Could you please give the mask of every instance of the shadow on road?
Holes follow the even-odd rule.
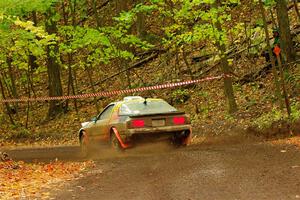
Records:
[[[120,158],[135,157],[148,156],[156,154],[162,154],[170,152],[173,152],[175,148],[168,144],[164,143],[152,143],[140,145],[134,148],[128,149],[122,152],[116,151],[107,146],[100,146],[96,148],[94,147],[87,157],[83,157],[80,152],[80,146],[60,146],[50,147],[28,148],[20,148],[8,150],[4,150],[9,154],[10,158],[16,161],[35,162],[49,162],[57,160],[64,161],[82,161],[91,159],[94,160],[113,159]]]
[[[123,151],[118,151],[114,150],[108,145],[104,145],[102,144],[96,147],[92,147],[88,157],[83,157],[80,152],[80,146],[57,146],[51,147],[27,148],[20,148],[8,150],[6,151],[13,160],[17,161],[21,160],[27,162],[49,162],[57,160],[64,161],[71,161],[98,160],[107,160],[119,158],[138,157],[145,157],[149,156],[167,154],[173,152],[184,150],[184,151],[188,150],[189,151],[198,150],[202,148],[208,148],[220,146],[225,146],[237,144],[244,144],[255,143],[262,140],[250,138],[246,138],[243,136],[231,136],[229,137],[208,137],[206,138],[198,144],[191,145],[190,147],[180,148],[176,148],[169,143],[164,141],[148,143],[141,143],[134,147]]]

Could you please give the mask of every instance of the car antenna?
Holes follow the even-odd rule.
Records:
[[[143,98],[145,99],[144,102],[145,105],[147,105],[147,97]]]

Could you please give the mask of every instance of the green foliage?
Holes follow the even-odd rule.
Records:
[[[235,118],[231,115],[227,113],[225,115],[225,120],[232,123],[235,121]]]
[[[55,34],[50,35],[46,32],[43,26],[35,26],[33,22],[28,21],[28,15],[31,15],[33,11],[44,13],[50,8],[55,5],[56,1],[50,0],[46,1],[38,0],[34,1],[26,0],[22,1],[14,0],[8,0],[0,3],[0,20],[0,47],[1,51],[0,56],[1,67],[3,72],[7,72],[8,63],[6,62],[8,57],[12,60],[12,66],[16,68],[20,73],[20,83],[25,84],[27,81],[27,72],[29,67],[28,60],[29,55],[35,56],[38,58],[36,63],[43,63],[46,55],[46,46],[57,43],[59,39]],[[39,71],[45,71],[40,67]],[[8,82],[9,78],[5,80]]]
[[[183,0],[176,0],[172,1],[173,6],[169,6],[168,2],[159,0],[152,0],[144,4],[137,4],[133,8],[126,12],[121,12],[120,15],[114,18],[115,22],[112,26],[105,26],[100,28],[96,28],[88,25],[81,26],[64,24],[59,23],[62,17],[57,5],[62,1],[54,0],[8,0],[0,3],[0,25],[1,29],[0,44],[2,50],[1,62],[5,63],[5,55],[11,55],[13,60],[13,65],[24,71],[28,69],[28,56],[31,55],[38,57],[37,63],[42,67],[46,59],[46,50],[48,46],[55,44],[59,46],[59,52],[50,51],[60,61],[61,55],[74,54],[79,54],[79,60],[86,60],[88,65],[95,66],[101,63],[107,64],[116,58],[121,58],[129,60],[136,59],[134,55],[128,48],[137,48],[142,50],[146,50],[154,46],[132,34],[128,33],[137,19],[137,14],[142,13],[148,16],[155,11],[161,18],[165,18],[171,22],[166,26],[161,28],[165,32],[165,36],[161,40],[166,48],[173,48],[180,47],[186,44],[191,44],[203,41],[212,41],[213,45],[217,42],[221,43],[227,43],[227,32],[225,28],[221,31],[216,30],[215,25],[218,21],[222,24],[231,18],[228,12],[228,4],[240,2],[236,0],[227,0],[222,2],[222,6],[214,7],[215,0],[195,0],[191,1]],[[82,2],[76,2],[80,7],[78,10],[79,19],[87,19],[87,4]],[[59,32],[56,34],[48,34],[44,27],[54,22],[58,22],[58,28]],[[37,25],[27,19],[32,18],[32,11],[43,17]],[[36,73],[44,72],[45,68],[43,67],[35,72]],[[71,2],[68,9],[72,9],[74,2]],[[71,65],[74,67],[82,65]],[[204,8],[209,5],[209,9]]]
[[[300,102],[295,101],[295,103],[294,101],[291,105],[291,118],[292,122],[294,122],[300,119]]]
[[[196,99],[198,99],[198,101],[203,102],[204,102],[203,104],[199,104],[198,111],[205,117],[209,116],[210,108],[210,102],[209,100],[210,96],[208,92],[204,91],[199,91],[201,92],[196,93]]]
[[[43,13],[47,12],[48,9],[54,6],[59,1],[57,0],[6,0],[0,2],[0,13],[5,13],[9,15],[16,16],[21,16],[29,13],[34,11]]]
[[[284,118],[284,114],[279,109],[275,108],[273,108],[271,112],[265,113],[263,114],[258,118],[254,120],[253,124],[260,129],[265,129],[271,127],[271,126],[273,123],[283,119]]]
[[[10,135],[11,138],[9,139],[26,139],[31,137],[31,134],[29,130],[22,128],[19,129],[21,130],[15,131]]]
[[[239,3],[239,1],[233,0],[222,1],[222,5],[218,7],[214,5],[216,1],[212,0],[195,0],[191,1],[183,0],[177,0],[172,2],[158,1],[151,1],[157,7],[153,7],[158,10],[162,19],[172,21],[169,25],[162,27],[162,29],[165,33],[165,37],[163,39],[163,44],[168,48],[175,48],[180,47],[187,44],[192,44],[204,41],[214,44],[218,43],[221,44],[228,44],[227,35],[227,31],[224,26],[220,32],[216,28],[216,23],[219,22],[223,24],[231,19],[231,15],[227,12],[229,9],[228,5],[232,3]]]
[[[231,20],[231,7],[239,4],[239,0],[222,0],[220,5],[216,6],[216,0],[149,0],[144,4],[132,5],[130,10],[121,12],[118,16],[112,18],[113,14],[106,16],[102,16],[102,10],[96,13],[103,19],[99,27],[95,20],[94,12],[89,1],[32,0],[2,0],[0,6],[0,75],[4,74],[5,91],[10,98],[13,81],[9,77],[8,59],[11,59],[12,69],[16,76],[17,82],[17,88],[22,90],[18,95],[24,97],[28,95],[28,73],[32,73],[32,90],[41,89],[42,85],[46,83],[48,61],[47,52],[48,48],[52,49],[51,55],[56,57],[62,67],[62,81],[65,94],[67,87],[71,91],[66,69],[70,66],[76,76],[82,68],[89,67],[93,73],[92,78],[96,76],[100,80],[93,80],[98,83],[101,79],[124,69],[117,66],[125,60],[132,61],[139,58],[135,55],[140,55],[143,60],[153,51],[144,52],[156,46],[155,50],[170,51],[170,61],[164,63],[168,68],[161,70],[161,64],[148,71],[155,73],[156,77],[147,77],[148,70],[141,73],[141,77],[130,83],[132,88],[150,85],[154,82],[160,82],[165,81],[169,68],[173,63],[172,51],[176,51],[179,58],[176,73],[182,65],[181,57],[183,53],[188,53],[188,59],[196,54],[207,55],[213,53],[214,57],[208,61],[216,63],[221,57],[216,50],[220,43],[231,49],[230,45],[241,47],[247,45],[245,40],[248,36],[255,47],[250,49],[250,53],[259,54],[265,47],[265,35],[262,26],[262,20],[256,18],[256,13],[251,13],[252,19],[248,25],[252,27],[255,20],[256,24],[255,28],[249,28],[245,35],[245,23],[241,23],[242,18],[236,21]],[[196,105],[195,111],[203,116],[212,117],[213,104],[218,104],[213,99],[218,97],[210,97],[210,93],[202,91],[193,95],[194,102],[203,102]],[[273,122],[284,118],[284,113],[274,108],[272,112],[264,114],[255,120],[255,124],[261,128],[269,127]],[[260,101],[270,103],[269,99],[263,100],[261,99],[271,97],[266,95],[259,99],[246,93],[240,85],[236,85],[235,90],[247,101],[244,105],[246,109],[253,107]],[[172,91],[170,97],[173,103],[178,104],[186,103],[191,96],[188,89],[178,89]],[[136,23],[141,13],[146,17],[145,25],[158,24],[146,30],[146,34],[141,39],[136,33]],[[300,72],[290,74],[285,73],[289,89],[300,89]],[[90,92],[89,83],[84,80],[75,80],[76,92]],[[300,118],[299,103],[292,102],[292,121]],[[30,70],[29,56],[35,56],[39,68]],[[25,130],[21,130],[13,136],[21,138],[31,135]],[[197,66],[191,65],[192,72],[198,70],[195,77],[207,66]],[[137,77],[140,72],[138,68],[130,70],[130,77]],[[265,6],[270,7],[274,6],[275,0],[264,0]],[[105,83],[95,89],[111,90],[110,85]],[[58,31],[51,34],[48,27],[55,24]],[[191,52],[204,44],[205,48],[196,53]],[[37,96],[46,95],[46,91],[35,91]],[[225,119],[233,122],[234,118],[230,115],[226,115]],[[114,84],[124,83],[125,81],[121,79],[114,82]],[[0,123],[4,122],[2,113],[0,113]],[[258,85],[252,85],[254,91],[258,90]],[[36,25],[33,21],[35,13],[37,17]],[[232,64],[234,59],[230,58],[227,63]],[[115,5],[109,3],[107,7]],[[76,14],[72,13],[74,7]],[[25,110],[22,106],[21,113]],[[221,29],[217,26],[221,23]],[[141,80],[146,76],[147,80]]]
[[[60,1],[56,0],[8,0],[0,3],[0,62],[3,63],[2,67],[5,71],[7,67],[6,61],[7,55],[10,55],[13,61],[13,66],[17,66],[18,70],[24,71],[24,75],[28,68],[28,55],[35,56],[38,58],[36,62],[40,67],[33,72],[37,75],[46,71],[45,62],[47,59],[46,50],[48,46],[51,50],[50,54],[56,57],[59,62],[63,55],[72,54],[79,54],[79,59],[87,61],[86,65],[95,66],[101,63],[107,64],[116,58],[121,58],[131,60],[135,59],[134,54],[128,50],[124,49],[124,45],[145,50],[154,47],[147,42],[143,41],[133,34],[128,34],[128,30],[132,25],[136,19],[136,15],[141,12],[148,13],[154,9],[156,5],[145,5],[139,4],[131,10],[127,12],[122,12],[119,16],[115,18],[116,23],[112,26],[97,28],[86,26],[70,26],[59,23],[61,18],[59,10],[57,6]],[[58,23],[58,34],[48,34],[45,28],[46,24],[50,25],[54,22]],[[86,4],[82,2],[77,2],[77,6],[83,6],[77,9],[80,14],[80,19],[86,19]],[[27,19],[32,19],[33,12],[41,16],[41,20],[37,25]],[[49,46],[54,44],[59,46],[59,52]],[[75,67],[82,66],[81,64],[71,66]],[[73,7],[73,2],[69,5]]]
[[[253,45],[252,49],[251,47],[249,53],[255,55],[260,54],[263,49],[266,49],[266,45],[267,46],[265,42],[265,34],[264,29],[260,26],[258,26],[254,28],[250,31],[253,33],[251,37],[251,41]]]
[[[276,4],[276,0],[263,0],[264,5],[269,7],[277,5]]]
[[[177,104],[180,104],[186,102],[190,97],[189,91],[185,89],[178,89],[174,91],[173,91],[171,95],[172,101]]]
[[[0,124],[3,124],[5,121],[5,114],[4,109],[1,105],[0,108]]]
[[[291,103],[291,118],[289,119],[285,112],[286,111],[282,111],[277,108],[273,108],[271,112],[265,113],[263,114],[258,118],[253,121],[253,125],[254,125],[260,129],[266,129],[270,127],[275,122],[277,122],[281,120],[287,121],[292,123],[300,119],[300,103],[296,101]]]
[[[121,12],[119,16],[114,18],[115,21],[118,22],[117,26],[123,28],[123,30],[128,30],[133,24],[137,19],[137,14],[140,13],[146,13],[144,14],[150,13],[156,9],[157,9],[157,6],[155,4],[151,5],[137,4],[135,7],[130,10],[126,12]]]
[[[288,83],[297,90],[300,90],[300,67],[297,67],[293,72],[285,71],[284,75],[285,79],[287,82]]]
[[[52,43],[58,39],[55,34],[50,35],[45,31],[43,27],[38,27],[34,26],[34,23],[30,21],[21,21],[18,17],[15,21],[14,19],[14,24],[27,31],[31,33],[32,34],[30,39],[34,39],[34,36],[39,38],[39,42],[41,39],[43,43],[45,45],[53,44]]]

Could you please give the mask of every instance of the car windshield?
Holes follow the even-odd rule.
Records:
[[[144,103],[144,101],[137,101],[125,102],[120,108],[120,115],[132,115],[151,114],[155,114],[164,113],[175,112],[178,110],[166,102],[162,100],[148,100],[147,103]]]

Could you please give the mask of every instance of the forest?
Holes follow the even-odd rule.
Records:
[[[0,199],[103,199],[107,200],[134,199],[142,200],[167,199],[299,199],[300,171],[300,27],[299,0],[0,0]],[[136,133],[144,128],[148,116],[148,136],[161,128],[163,136],[168,136],[168,143],[139,144],[131,148],[127,135],[120,136],[116,127],[107,128],[105,137],[99,134],[109,148],[102,147],[89,154],[82,156],[88,149],[90,130],[83,127],[101,121],[101,115],[94,119],[109,103],[121,100],[127,96],[142,96],[145,100],[139,103],[147,107],[152,98],[161,98],[174,107],[173,113],[158,113],[160,117],[150,115],[126,116],[115,115],[115,105],[111,106],[110,118],[102,121],[109,123],[112,118],[122,121],[127,116],[126,127]],[[170,128],[170,124],[177,129],[171,133]]]
[[[75,143],[80,124],[98,113],[109,103],[130,95],[162,98],[190,114],[194,129],[204,134],[209,133],[218,135],[232,129],[241,130],[267,130],[266,135],[276,135],[279,131],[289,135],[299,131],[296,125],[300,117],[300,69],[299,65],[300,33],[299,3],[295,0],[289,1],[281,0],[132,0],[8,0],[0,2],[0,125],[0,144],[46,141],[50,143],[57,140],[63,143]],[[159,90],[152,90],[105,96],[83,97],[86,94],[138,88],[185,81],[203,79],[218,76],[223,76],[222,80],[208,80],[195,84]],[[66,97],[82,95],[78,98],[65,98],[50,100],[46,97]]]

